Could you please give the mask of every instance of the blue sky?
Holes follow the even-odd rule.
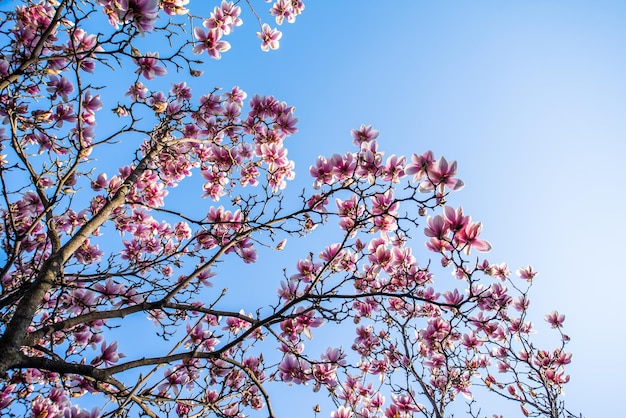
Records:
[[[280,50],[264,55],[250,37],[257,28],[248,20],[231,38],[233,47],[214,68],[222,86],[237,84],[250,92],[272,94],[296,106],[300,131],[289,146],[301,181],[314,157],[350,149],[349,131],[365,122],[380,130],[379,146],[389,154],[420,153],[428,149],[459,162],[459,176],[467,183],[464,189],[449,200],[485,224],[483,235],[495,246],[489,257],[492,262],[507,261],[512,270],[531,263],[539,272],[531,294],[531,308],[540,332],[549,335],[541,323],[544,314],[556,309],[567,315],[566,330],[573,340],[569,346],[574,355],[565,397],[569,407],[588,416],[618,416],[626,326],[622,320],[621,299],[626,291],[622,274],[621,242],[626,231],[623,211],[626,195],[623,161],[626,156],[626,27],[626,3],[619,1],[402,2],[346,1],[338,2],[309,2],[295,25],[285,27]]]
[[[256,22],[251,15],[228,39],[234,47],[218,62],[209,62],[203,78],[192,80],[196,97],[219,85],[227,89],[237,84],[249,93],[270,94],[296,107],[300,132],[288,142],[290,157],[296,161],[297,177],[293,186],[309,185],[308,168],[316,156],[351,151],[350,130],[369,123],[381,132],[379,143],[387,155],[421,153],[429,149],[449,160],[457,160],[465,189],[450,196],[450,205],[462,205],[467,213],[484,223],[483,236],[494,246],[488,260],[508,263],[511,270],[531,264],[540,272],[531,291],[531,310],[539,329],[538,342],[551,335],[541,323],[544,314],[556,309],[567,316],[565,329],[572,339],[569,349],[574,355],[565,397],[568,407],[589,417],[618,417],[626,329],[620,308],[625,294],[621,246],[626,230],[624,211],[626,192],[623,164],[626,154],[626,3],[622,1],[399,1],[307,1],[305,10],[294,25],[284,25],[280,49],[267,54],[260,50]],[[281,277],[272,276],[257,284],[259,290],[273,295]],[[284,391],[284,397],[303,396],[311,390]],[[296,258],[281,257],[282,267],[293,268]],[[276,410],[289,417],[293,411],[286,404]],[[258,2],[260,15],[265,16],[265,3]],[[302,254],[288,247],[284,256]],[[516,405],[509,416],[519,415]]]

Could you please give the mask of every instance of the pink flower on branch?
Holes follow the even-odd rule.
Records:
[[[159,0],[98,0],[98,3],[104,7],[104,11],[108,18],[111,25],[117,28],[120,23],[131,23],[141,32],[149,32],[153,30],[159,9]]]
[[[90,245],[89,240],[85,240],[78,250],[74,254],[74,256],[78,262],[84,265],[90,265],[99,261],[104,253],[104,252],[99,249],[98,245]]]
[[[375,130],[371,125],[361,125],[360,129],[355,129],[351,131],[351,135],[353,139],[353,144],[360,148],[365,144],[369,144],[377,139],[379,135],[379,131]]]
[[[279,25],[281,25],[285,19],[290,23],[294,23],[296,19],[296,16],[300,14],[304,8],[304,4],[299,0],[276,0],[274,4],[270,10],[270,14],[275,16],[276,22]]]
[[[210,31],[217,31],[220,37],[223,35],[229,35],[235,26],[239,26],[243,23],[239,16],[241,12],[241,8],[239,6],[235,6],[233,2],[222,1],[221,6],[215,7],[209,18],[204,21],[203,25]]]
[[[66,77],[62,77],[51,76],[47,84],[47,91],[51,93],[53,100],[57,98],[57,95],[61,97],[65,101],[69,100],[69,96],[74,90],[74,85]]]
[[[387,159],[386,164],[382,168],[382,176],[383,180],[393,183],[400,183],[401,178],[405,177],[405,172],[404,168],[405,162],[405,157],[397,157],[396,155],[392,155]]]
[[[331,412],[331,418],[350,418],[354,417],[352,408],[343,406],[341,406],[335,411]]]
[[[142,57],[133,59],[138,68],[135,72],[142,75],[144,77],[149,80],[151,80],[156,76],[164,76],[167,72],[165,68],[158,65],[159,63],[159,53],[157,52],[152,53],[148,52]]]
[[[171,16],[187,14],[190,11],[185,7],[189,2],[189,0],[161,0],[161,5],[166,14]]]
[[[216,30],[210,30],[206,32],[201,28],[195,27],[194,32],[197,41],[192,53],[199,54],[205,51],[213,58],[219,60],[221,57],[221,53],[228,51],[232,46],[226,41],[221,40],[221,33]]]
[[[315,189],[319,189],[323,185],[327,185],[332,183],[334,177],[333,174],[333,167],[331,163],[320,155],[317,159],[315,166],[311,166],[309,170],[310,175],[315,179],[314,186]]]
[[[464,247],[466,254],[469,254],[471,248],[475,248],[477,251],[486,252],[491,251],[491,245],[485,240],[477,239],[482,229],[482,224],[479,222],[468,222],[460,231],[455,234],[454,238],[460,245]]]
[[[272,29],[268,24],[263,23],[261,32],[257,32],[257,36],[262,40],[261,49],[266,52],[271,49],[273,50],[278,49],[279,45],[279,41],[282,37],[282,33],[276,29]]]
[[[528,281],[532,281],[532,280],[538,273],[533,270],[532,265],[531,267],[530,265],[525,268],[518,269],[516,272],[517,276],[521,278]]]
[[[413,175],[413,181],[418,182],[422,180],[429,172],[432,168],[435,160],[434,155],[432,151],[428,151],[419,157],[416,153],[412,155],[412,162],[408,164],[405,170],[407,175]]]
[[[113,342],[113,343],[107,346],[106,341],[101,344],[101,355],[97,356],[92,360],[91,364],[96,365],[104,364],[106,366],[111,366],[119,361],[119,359],[125,357],[125,355],[117,352],[117,342]]]
[[[407,174],[415,173],[415,178],[427,177],[419,185],[420,192],[428,192],[432,191],[437,187],[445,187],[455,191],[462,189],[465,184],[459,179],[455,178],[457,169],[457,161],[448,162],[444,157],[441,157],[430,166],[428,160],[423,159],[419,162],[419,158],[411,165],[407,166]]]
[[[565,315],[562,315],[557,312],[558,311],[554,311],[549,314],[545,315],[545,319],[552,327],[553,328],[561,328],[565,319]]]
[[[296,384],[301,384],[305,383],[312,378],[309,366],[293,354],[287,354],[280,363],[278,367],[278,374],[281,380],[288,383],[292,382]]]

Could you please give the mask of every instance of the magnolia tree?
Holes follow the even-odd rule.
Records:
[[[564,317],[555,311],[545,318],[557,334],[555,347],[539,348],[529,339],[534,328],[527,318],[528,291],[536,273],[529,265],[512,274],[506,264],[492,264],[481,256],[491,245],[480,237],[482,224],[446,202],[447,194],[464,186],[456,176],[457,164],[429,151],[408,157],[384,156],[377,143],[378,132],[368,125],[352,131],[352,148],[345,153],[318,157],[309,168],[310,187],[289,195],[285,187],[295,174],[285,143],[297,130],[293,107],[270,96],[249,96],[239,88],[192,91],[184,80],[203,76],[204,60],[217,59],[231,47],[226,37],[249,15],[249,24],[257,25],[262,50],[277,49],[281,35],[275,26],[294,22],[305,6],[299,0],[279,0],[270,5],[226,2],[189,8],[188,0],[50,0],[24,3],[2,13],[0,51],[1,181],[0,410],[4,416],[75,417],[146,415],[241,417],[247,415],[276,416],[275,406],[290,385],[306,385],[329,399],[326,417],[444,417],[460,394],[470,415],[479,416],[481,396],[501,395],[527,416],[571,416],[560,399],[571,355],[564,350],[569,338],[562,332]],[[285,266],[283,276],[261,278],[277,290],[269,300],[242,300],[219,285],[224,263],[240,265],[277,254],[287,242],[320,232],[333,241]],[[152,328],[159,355],[138,354],[123,337]],[[329,327],[340,327],[345,342],[310,340]],[[187,199],[167,199],[183,189]]]

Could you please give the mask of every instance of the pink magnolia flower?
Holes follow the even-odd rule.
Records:
[[[564,370],[556,371],[555,370],[551,368],[547,370],[546,370],[545,374],[546,378],[550,380],[554,384],[558,386],[562,385],[566,383],[570,380],[570,376],[565,374]]]
[[[133,101],[145,100],[147,96],[148,90],[141,82],[137,81],[137,82],[130,86],[125,96],[129,96]]]
[[[261,49],[266,52],[271,49],[273,50],[278,49],[279,45],[279,41],[282,37],[282,33],[276,29],[273,29],[266,23],[262,25],[262,32],[257,32],[257,36],[262,40]]]
[[[358,204],[356,195],[352,195],[349,200],[343,201],[337,197],[336,203],[338,210],[338,214],[342,217],[346,217],[352,219],[362,215],[365,208],[361,205]]]
[[[523,295],[521,295],[513,300],[513,306],[517,311],[522,312],[526,311],[528,308],[530,301]]]
[[[83,101],[83,107],[86,112],[93,114],[97,111],[102,108],[102,103],[100,99],[100,95],[92,96],[91,92],[87,91],[84,96]]]
[[[413,396],[408,395],[404,394],[397,396],[392,395],[393,403],[398,409],[398,410],[406,413],[417,412],[421,411],[423,408],[423,406],[415,403]]]
[[[229,316],[226,320],[226,326],[223,327],[224,330],[227,330],[234,334],[236,334],[243,330],[249,329],[251,325],[251,321],[246,320],[240,317]],[[241,310],[240,315],[244,316],[245,314],[243,310]]]
[[[325,323],[323,319],[314,317],[314,312],[312,311],[301,313],[305,308],[299,307],[294,311],[294,314],[300,314],[294,320],[295,325],[298,332],[302,332],[306,335],[308,339],[312,339],[311,328],[315,328],[319,327]]]
[[[161,5],[166,14],[170,15],[170,16],[187,14],[189,10],[184,7],[189,3],[189,0],[161,0]]]
[[[532,265],[531,267],[530,265],[525,268],[517,269],[516,274],[521,278],[530,281],[535,277],[538,273],[533,270]]]
[[[376,215],[385,214],[396,215],[399,207],[399,202],[394,200],[394,194],[392,188],[382,194],[378,193],[371,197],[372,205],[372,214]]]
[[[39,395],[34,400],[31,405],[31,416],[36,417],[44,417],[51,416],[49,417],[59,416],[63,413],[60,409],[62,409],[63,405],[56,405],[51,399],[45,398]]]
[[[406,166],[405,173],[408,175],[414,175],[413,181],[416,182],[420,181],[426,176],[433,165],[435,160],[434,155],[432,151],[428,151],[420,156],[416,154],[412,154],[412,162]]]
[[[199,324],[192,328],[188,323],[186,329],[189,338],[185,342],[185,347],[197,347],[199,346],[206,351],[213,351],[215,347],[219,344],[219,339],[213,338],[213,334],[209,330],[205,329]]]
[[[178,240],[180,241],[191,238],[191,229],[188,224],[189,223],[183,222],[177,222],[179,223],[175,224],[174,231],[174,237]],[[206,274],[204,270],[201,274]]]
[[[229,35],[235,26],[240,26],[243,22],[239,17],[241,10],[239,6],[235,6],[233,2],[227,2],[223,0],[219,7],[215,7],[209,18],[202,24],[209,30],[216,30],[220,32],[220,35]]]
[[[463,295],[459,293],[458,289],[454,289],[453,291],[447,291],[442,295],[444,298],[446,303],[452,305],[456,305],[463,301],[464,298]]]
[[[340,406],[336,411],[331,412],[331,418],[352,418],[353,416],[352,412],[352,408],[344,406]]]
[[[479,251],[483,252],[487,252],[491,250],[491,246],[488,241],[482,240],[477,238],[480,233],[482,229],[482,224],[479,222],[469,222],[466,226],[455,235],[455,240],[460,244],[465,246],[465,250],[466,254],[469,254],[471,248],[474,248]]]
[[[242,246],[237,246],[236,252],[246,264],[251,264],[257,261],[257,254],[256,249],[250,246],[252,245],[250,242],[249,246],[244,247]]]
[[[202,28],[196,27],[194,33],[198,41],[193,49],[194,54],[199,54],[206,50],[210,57],[217,59],[221,59],[221,53],[229,50],[232,46],[226,41],[220,40],[221,36],[220,32],[216,30],[210,30],[206,33]]]
[[[177,403],[176,406],[176,412],[179,417],[187,417],[188,415],[191,411],[191,406],[183,403]]]
[[[462,339],[462,343],[467,349],[472,350],[482,345],[482,341],[479,340],[473,331],[469,331],[471,332],[468,334],[463,334]]]
[[[190,100],[192,96],[191,92],[191,88],[187,86],[186,82],[181,82],[177,83],[173,83],[171,90],[170,88],[170,93],[175,96],[177,100]]]
[[[268,164],[270,171],[276,166],[282,167],[286,166],[290,162],[287,158],[287,149],[282,146],[282,144],[270,143],[272,144],[261,144],[257,151],[257,155],[259,155],[266,164]]]
[[[119,0],[119,3],[116,2],[119,8],[118,13],[119,18],[127,22],[132,21],[135,27],[142,32],[148,32],[154,29],[154,24],[157,18],[159,10],[159,0]]]
[[[364,145],[361,150],[358,157],[359,157],[358,165],[356,169],[356,174],[362,178],[367,178],[370,184],[374,184],[379,176],[382,165],[382,154],[376,151],[376,143],[372,142],[371,144]]]
[[[330,159],[330,163],[332,167],[332,174],[336,177],[338,181],[343,181],[351,178],[354,173],[356,169],[357,164],[357,160],[354,153],[347,153],[343,156],[338,154],[334,154]]]
[[[353,139],[353,143],[359,147],[360,147],[364,144],[369,143],[375,140],[379,135],[379,131],[375,130],[371,125],[361,125],[360,129],[355,129],[351,131],[351,135]]]
[[[295,21],[296,15],[293,10],[291,0],[277,0],[273,6],[270,10],[270,14],[275,16],[276,22],[280,26],[285,18],[289,23],[293,23]]]
[[[230,102],[238,104],[239,106],[243,106],[243,100],[247,98],[247,93],[239,88],[240,87],[236,86],[232,88],[230,92],[228,92],[224,93],[224,98],[225,96],[227,102]]]
[[[329,389],[333,388],[338,385],[336,373],[337,366],[329,363],[320,363],[312,365],[312,376],[316,381],[316,389],[321,384],[325,385]]]
[[[303,2],[299,0],[276,0],[273,6],[270,10],[270,14],[275,16],[276,22],[279,25],[281,25],[285,19],[290,23],[295,22],[296,16],[302,13],[304,6]]]
[[[105,281],[104,286],[101,282],[94,285],[94,290],[102,294],[103,297],[108,298],[113,298],[122,295],[126,293],[126,288],[123,284],[115,282],[110,278]]]
[[[283,134],[287,135],[291,135],[297,132],[299,130],[295,127],[299,119],[292,115],[296,108],[290,107],[287,111],[283,112],[275,119],[274,123],[273,128],[280,130]]]
[[[240,26],[243,22],[239,17],[241,13],[241,9],[238,5],[237,7],[234,2],[228,2],[223,0],[220,6],[223,14],[229,18],[234,26]]]
[[[291,382],[298,384],[305,383],[310,377],[306,375],[310,373],[310,371],[306,365],[295,356],[291,354],[287,354],[280,363],[278,369],[281,380],[288,383]]]
[[[328,263],[331,268],[337,271],[341,270],[340,269],[340,262],[344,252],[340,243],[333,243],[326,247],[323,251],[319,253],[319,258],[323,260]]]
[[[67,102],[68,99],[68,95],[74,91],[74,87],[72,83],[65,77],[61,77],[51,76],[47,84],[47,91],[52,94],[52,100],[56,99],[57,95]]]
[[[401,181],[398,179],[405,177],[405,172],[404,168],[405,162],[405,157],[400,157],[400,158],[395,155],[391,155],[387,160],[386,164],[382,168],[382,178],[386,181],[398,184]]]
[[[260,174],[257,167],[254,163],[250,162],[244,165],[240,170],[241,175],[240,180],[241,185],[245,187],[246,185],[256,186],[258,183],[257,177],[258,178]]]
[[[424,234],[429,237],[440,239],[444,239],[448,235],[449,231],[449,225],[441,215],[437,215],[434,217],[429,216],[427,219],[427,223],[428,227],[424,229]]]
[[[291,279],[286,282],[282,280],[280,284],[281,288],[277,290],[279,296],[282,300],[289,301],[294,299],[302,295],[303,293],[299,288],[299,281]]]
[[[76,28],[67,44],[69,49],[72,53],[83,52],[87,53],[78,55],[83,58],[88,55],[95,51],[101,52],[103,50],[101,46],[98,45],[98,40],[95,34],[90,35],[80,28]]]
[[[118,362],[120,358],[126,357],[125,355],[117,352],[117,342],[113,342],[113,343],[107,346],[105,340],[101,346],[101,355],[97,356],[92,360],[91,364],[98,365],[103,363],[107,366],[110,366]]]
[[[560,314],[556,311],[554,311],[549,314],[545,315],[545,320],[549,323],[551,324],[552,328],[561,328],[565,319],[565,315]]]
[[[322,185],[327,184],[332,184],[333,178],[333,165],[327,160],[323,156],[319,156],[316,161],[315,166],[310,166],[309,173],[315,180],[313,187],[318,190]]]
[[[298,260],[296,268],[299,272],[290,277],[289,279],[300,280],[306,283],[310,283],[316,276],[323,266],[317,263],[313,263],[311,259],[305,259],[301,260]]]
[[[492,264],[489,268],[490,275],[504,281],[509,276],[511,272],[509,271],[506,263],[502,263],[500,264]]]
[[[452,190],[459,190],[463,188],[464,184],[460,179],[455,178],[457,170],[457,162],[455,161],[448,163],[444,157],[440,157],[428,170],[427,175],[427,179],[420,183],[419,188],[420,191],[425,192],[433,191],[436,186],[446,187]],[[414,171],[410,168],[411,164],[407,169],[407,175]],[[415,173],[418,174],[419,170]]]
[[[322,360],[341,365],[345,365],[346,361],[345,360],[346,356],[340,348],[336,348],[328,347],[325,353],[321,355]]]
[[[444,206],[443,216],[450,229],[454,232],[456,232],[460,230],[469,222],[470,218],[469,216],[464,216],[462,207],[458,207],[456,210],[448,206]]]
[[[144,57],[136,58],[132,59],[138,67],[138,68],[135,72],[144,76],[147,80],[152,80],[156,74],[156,76],[160,76],[165,75],[167,71],[164,67],[158,66],[159,62],[158,58],[159,56],[158,52],[151,53],[147,52]]]
[[[558,349],[554,351],[554,355],[553,356],[556,364],[560,366],[565,365],[570,363],[571,361],[572,354],[570,353],[566,353],[559,349]]]
[[[85,265],[89,265],[98,262],[101,258],[104,253],[103,251],[99,249],[98,245],[90,245],[89,240],[85,240],[81,246],[75,251],[73,255],[79,263]]]
[[[55,126],[62,127],[64,122],[68,122],[73,123],[77,121],[78,119],[74,111],[74,107],[70,104],[67,105],[63,104],[59,104],[56,108],[53,117],[56,122]]]

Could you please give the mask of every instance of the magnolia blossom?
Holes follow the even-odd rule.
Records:
[[[532,280],[538,273],[533,270],[532,265],[531,267],[530,265],[525,268],[517,269],[516,273],[519,277],[528,281],[532,281]]]
[[[125,355],[117,352],[117,347],[118,343],[114,342],[107,346],[106,342],[103,342],[101,346],[101,355],[97,356],[92,360],[92,364],[97,365],[103,363],[107,366],[110,366],[118,362],[120,358],[126,357]]]
[[[545,315],[545,320],[549,323],[551,324],[552,328],[561,328],[565,319],[565,316],[560,314],[556,311],[553,311],[552,313]]]
[[[170,16],[187,14],[189,11],[185,6],[189,4],[189,0],[161,0],[161,5],[166,13]]]
[[[221,53],[228,51],[232,46],[226,41],[221,40],[221,33],[216,30],[210,30],[206,33],[202,28],[196,27],[193,32],[198,40],[192,51],[196,54],[199,54],[206,50],[209,56],[215,59],[221,59]]]
[[[151,80],[156,76],[161,76],[166,74],[167,72],[165,68],[158,65],[159,63],[159,53],[157,52],[152,53],[148,52],[142,57],[133,59],[138,68],[135,72],[142,75],[144,77],[149,80]]]
[[[350,407],[341,406],[335,411],[331,412],[331,418],[351,418],[353,417],[352,410]]]
[[[282,33],[276,29],[272,29],[269,25],[265,23],[262,26],[261,32],[257,32],[257,36],[262,40],[261,49],[266,52],[271,49],[273,50],[278,49],[279,45],[279,41],[282,37]]]

